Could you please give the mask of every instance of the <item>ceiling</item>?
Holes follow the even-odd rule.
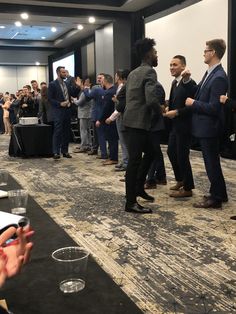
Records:
[[[112,21],[116,17],[124,17],[131,12],[135,12],[160,1],[156,0],[102,0],[98,1],[92,0],[59,0],[55,1],[39,0],[27,0],[23,1],[19,0],[3,1],[0,0],[0,48],[5,47],[19,47],[52,48],[63,48],[84,38],[91,36],[97,28]],[[28,13],[29,17],[26,21],[19,15],[24,12]],[[88,18],[93,15],[96,20],[93,24],[89,23]],[[18,27],[13,24],[17,21],[21,21],[22,26]],[[85,27],[81,30],[77,29],[78,23]],[[56,27],[56,32],[51,32],[51,27]]]

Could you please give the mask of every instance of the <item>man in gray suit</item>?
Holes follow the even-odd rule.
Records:
[[[146,208],[137,203],[136,197],[139,196],[152,203],[155,199],[144,191],[144,185],[145,179],[142,174],[147,173],[150,165],[155,155],[151,141],[150,132],[153,113],[160,117],[161,113],[161,108],[158,100],[157,85],[157,76],[155,70],[152,68],[157,66],[157,52],[155,48],[155,41],[152,39],[146,38],[136,42],[135,46],[137,54],[141,61],[141,65],[129,74],[126,87],[126,106],[124,114],[123,123],[127,130],[127,143],[129,158],[126,174],[126,202],[125,211],[139,213],[149,213],[153,212],[150,208]]]

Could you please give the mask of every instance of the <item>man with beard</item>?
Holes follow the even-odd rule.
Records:
[[[52,114],[54,123],[53,140],[53,158],[56,160],[60,159],[60,153],[62,153],[64,158],[73,158],[68,152],[70,132],[71,112],[71,104],[70,102],[71,96],[75,97],[78,95],[79,89],[75,87],[68,87],[64,81],[66,77],[66,72],[65,67],[59,66],[56,70],[58,76],[57,79],[49,83],[48,92],[48,99],[51,104],[52,108]]]
[[[155,70],[152,68],[157,66],[157,52],[155,48],[155,41],[152,39],[146,38],[135,43],[136,52],[141,61],[141,65],[129,74],[126,86],[126,105],[123,122],[125,127],[127,128],[127,143],[129,158],[126,174],[126,200],[125,211],[144,214],[153,212],[150,208],[142,207],[137,201],[137,195],[148,201],[153,202],[155,199],[144,191],[144,186],[145,178],[143,174],[147,173],[155,154],[151,140],[150,132],[153,114],[154,112],[158,118],[161,114],[161,109],[158,98],[157,81],[157,76]]]

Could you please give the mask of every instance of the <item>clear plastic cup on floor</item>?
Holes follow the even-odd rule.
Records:
[[[27,191],[22,189],[17,189],[19,190],[12,190],[8,191],[8,196],[10,207],[11,213],[14,214],[21,215],[26,213],[27,204],[28,198],[28,193]]]
[[[8,173],[9,175],[8,171],[1,169],[0,170],[0,186],[4,186],[8,184]]]
[[[86,250],[80,247],[65,247],[56,250],[52,254],[53,259],[56,263],[56,267],[58,282],[60,290],[64,293],[73,293],[78,292],[84,289],[86,281],[87,267],[88,258],[89,254]]]

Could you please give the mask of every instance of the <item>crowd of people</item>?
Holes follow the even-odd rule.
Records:
[[[226,46],[224,40],[216,39],[206,42],[206,47],[204,51],[204,62],[209,68],[198,85],[191,77],[191,73],[186,67],[186,58],[181,55],[175,55],[170,61],[170,73],[174,80],[171,85],[168,98],[154,70],[158,63],[157,53],[154,47],[156,42],[152,39],[146,38],[136,42],[136,49],[141,65],[131,72],[126,69],[117,71],[114,79],[110,74],[98,73],[96,85],[92,86],[90,78],[71,77],[63,65],[57,68],[57,78],[48,85],[44,82],[40,83],[40,88],[36,80],[32,80],[31,85],[26,85],[14,95],[0,94],[1,113],[0,120],[1,131],[11,135],[12,124],[16,123],[20,117],[38,117],[42,123],[51,124],[53,128],[53,160],[59,160],[62,156],[66,158],[72,158],[69,149],[72,115],[75,111],[79,122],[81,144],[73,152],[93,155],[102,160],[104,166],[114,165],[116,171],[125,171],[126,193],[126,211],[140,213],[152,213],[151,209],[141,206],[137,201],[137,196],[141,197],[148,201],[153,202],[154,198],[145,191],[149,189],[156,188],[157,184],[167,184],[164,159],[160,144],[162,134],[166,124],[164,120],[168,120],[170,128],[167,153],[173,169],[176,182],[170,189],[170,197],[191,197],[194,186],[194,178],[189,157],[193,135],[201,146],[207,175],[210,182],[210,193],[204,197],[202,202],[193,205],[197,207],[210,208],[222,208],[222,203],[228,200],[225,182],[220,164],[219,149],[221,135],[224,129],[224,106],[235,111],[235,102],[229,99],[226,95],[228,88],[228,79],[220,62],[225,52]],[[122,154],[118,163],[118,154],[119,142]]]

